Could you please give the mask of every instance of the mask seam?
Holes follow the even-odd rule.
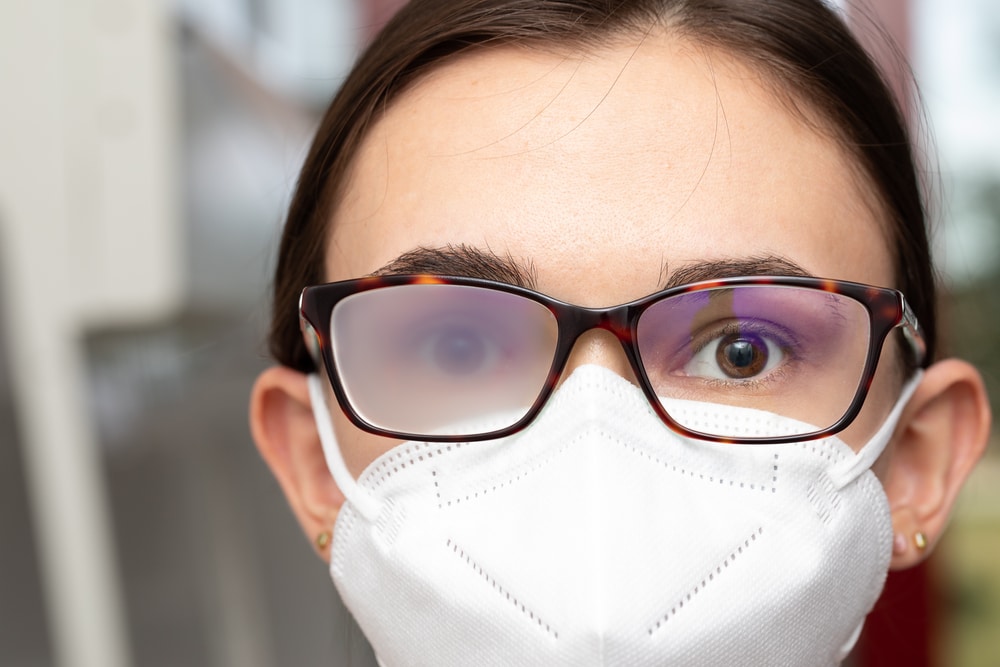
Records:
[[[868,475],[862,474],[858,480],[867,499],[871,504],[876,504],[882,509],[887,509],[888,503],[884,488],[873,472],[869,468]],[[891,524],[889,530],[881,530],[878,537],[880,550],[884,554],[891,553],[892,533]],[[891,523],[891,516],[888,521]]]
[[[722,573],[751,547],[763,533],[764,529],[762,525],[740,544],[712,571],[690,590],[686,595],[682,594],[676,603],[661,617],[652,625],[647,628],[647,633],[651,638],[674,617],[678,615],[683,610],[685,602],[690,604],[693,596],[706,589],[708,585],[717,581],[716,576],[721,577]]]
[[[331,550],[330,571],[335,578],[343,576],[346,564],[344,555],[346,550],[343,545],[351,538],[356,521],[356,514],[350,505],[345,503],[341,508],[338,519],[335,523],[333,544]]]
[[[466,552],[453,539],[449,538],[446,543],[449,550],[468,565],[484,580],[489,583],[494,591],[509,602],[539,628],[554,639],[560,638],[558,632],[554,629],[530,608],[507,590]]]

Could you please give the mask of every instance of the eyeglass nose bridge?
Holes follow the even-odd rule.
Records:
[[[602,308],[595,308],[556,303],[554,310],[559,326],[559,340],[550,385],[554,387],[563,374],[580,338],[590,331],[599,330],[606,331],[616,338],[623,349],[629,367],[640,386],[644,383],[645,372],[642,368],[635,342],[635,329],[632,322],[633,312],[629,304]]]

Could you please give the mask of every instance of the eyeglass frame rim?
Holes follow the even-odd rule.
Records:
[[[915,368],[923,366],[926,355],[926,343],[919,323],[901,290],[856,282],[807,276],[741,276],[694,282],[663,289],[623,304],[596,308],[574,305],[530,288],[478,277],[426,274],[393,274],[362,277],[304,287],[300,294],[299,309],[300,326],[308,349],[317,367],[323,367],[340,408],[352,424],[368,433],[398,440],[444,443],[475,442],[504,438],[524,430],[538,417],[556,387],[578,338],[595,327],[605,329],[617,338],[649,404],[668,428],[681,435],[703,441],[727,444],[780,444],[816,440],[836,434],[849,426],[860,413],[871,387],[886,338],[893,329],[900,328],[913,356]],[[843,415],[829,427],[799,435],[748,438],[720,436],[687,428],[670,416],[653,388],[642,363],[636,337],[637,324],[644,311],[659,301],[682,294],[723,288],[755,285],[799,287],[841,295],[860,303],[868,313],[869,343],[864,367],[853,399]],[[349,296],[384,287],[434,284],[478,287],[517,295],[545,306],[556,317],[557,341],[543,386],[525,415],[512,425],[486,433],[466,435],[433,435],[396,431],[379,427],[364,420],[352,406],[337,370],[330,329],[332,313],[338,303]],[[621,333],[613,326],[615,316],[628,330]],[[567,334],[563,323],[576,320]],[[594,321],[590,324],[581,323],[581,316]]]

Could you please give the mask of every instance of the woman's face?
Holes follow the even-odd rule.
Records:
[[[894,271],[873,196],[862,187],[848,153],[794,111],[756,71],[723,54],[667,35],[654,36],[585,54],[557,55],[509,47],[467,55],[435,70],[397,99],[370,131],[356,159],[334,220],[326,258],[328,281],[354,278],[380,271],[404,253],[428,248],[428,266],[437,250],[459,245],[513,262],[533,276],[536,290],[584,307],[621,304],[656,291],[681,270],[691,281],[737,274],[799,273],[891,287]],[[888,343],[873,388],[862,414],[842,437],[858,448],[882,421],[894,399],[894,356]],[[359,431],[335,410],[335,430],[349,468],[354,475],[397,442]],[[632,378],[621,345],[607,332],[594,330],[578,340],[566,372],[583,363],[601,364]]]

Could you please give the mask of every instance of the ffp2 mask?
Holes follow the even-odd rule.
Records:
[[[502,440],[464,444],[403,443],[372,463],[356,482],[346,474],[316,379],[310,383],[327,461],[347,499],[338,519],[331,556],[332,579],[384,665],[810,665],[834,665],[844,657],[882,586],[891,552],[891,522],[884,493],[869,467],[889,440],[908,391],[873,438],[857,454],[837,438],[783,445],[728,445],[684,439],[665,428],[637,388],[607,369],[589,365],[577,369],[554,394],[540,418],[525,432]],[[702,411],[705,419],[775,420],[774,415],[716,405],[679,403],[670,409]]]

